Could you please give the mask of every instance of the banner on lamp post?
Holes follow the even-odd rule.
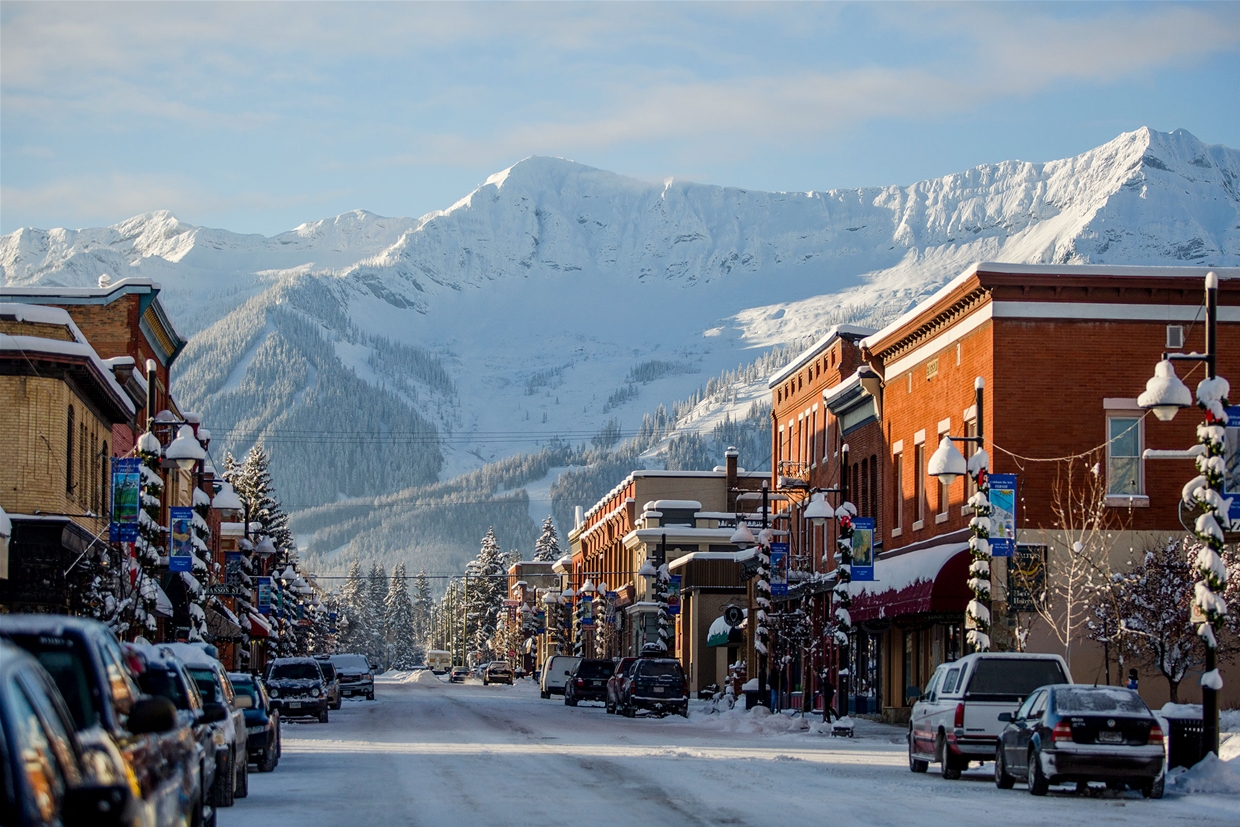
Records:
[[[993,557],[1012,557],[1016,543],[1016,514],[1017,474],[991,474],[988,478],[990,487],[991,523],[989,546]]]
[[[667,602],[667,613],[670,615],[676,615],[680,614],[682,575],[671,575],[669,578]]]
[[[111,510],[109,530],[109,540],[113,542],[136,542],[138,535],[138,525],[141,502],[141,460],[137,458],[116,458],[112,460],[111,501]]]
[[[770,544],[770,592],[772,596],[788,596],[788,578],[789,544],[780,542]]]
[[[270,615],[272,608],[272,578],[268,576],[261,576],[257,578],[257,608],[260,613],[264,615]]]
[[[194,513],[191,507],[171,507],[169,511],[170,517],[170,533],[169,572],[192,572],[193,551],[192,521]]]
[[[852,563],[850,577],[852,581],[873,581],[875,577],[875,567],[874,544],[875,522],[874,518],[854,517],[851,522],[853,531],[852,538]]]

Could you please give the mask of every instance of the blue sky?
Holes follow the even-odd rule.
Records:
[[[408,217],[447,207],[493,173],[531,154],[554,155],[649,180],[676,178],[754,189],[800,190],[908,183],[1005,159],[1045,161],[1077,154],[1140,126],[1188,130],[1206,142],[1240,147],[1240,3],[1195,4],[673,3],[23,3],[0,4],[0,229],[103,226],[152,209],[168,209],[187,222],[268,235],[355,208]]]

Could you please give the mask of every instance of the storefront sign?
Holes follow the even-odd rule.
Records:
[[[873,518],[865,518],[857,517],[852,519],[852,557],[851,580],[856,581],[874,581],[874,542],[875,522]]]
[[[667,613],[670,615],[678,615],[680,612],[681,599],[680,595],[681,591],[682,575],[673,575],[669,577],[667,607]]]
[[[1010,612],[1034,612],[1037,608],[1035,599],[1045,591],[1045,576],[1047,549],[1045,545],[1017,544],[1007,567],[1008,575],[1008,607]]]
[[[989,476],[991,513],[990,518],[991,525],[989,541],[990,549],[993,557],[1012,557],[1016,543],[1016,510],[1017,478],[1016,474],[993,474]]]
[[[169,511],[170,515],[170,535],[169,572],[191,572],[193,568],[193,542],[192,529],[193,509],[189,507],[171,507]]]
[[[135,542],[138,536],[138,525],[140,505],[141,473],[141,460],[137,458],[114,458],[112,464],[112,488],[111,517],[109,529],[109,539],[113,542]]]
[[[270,615],[272,608],[272,578],[267,576],[261,576],[257,578],[257,606],[259,613],[266,615]]]
[[[587,595],[579,598],[580,625],[583,627],[593,627],[595,622],[593,612],[593,598]]]
[[[771,543],[770,548],[770,591],[772,596],[787,596],[788,590],[788,573],[789,543]]]
[[[239,591],[242,589],[243,577],[243,573],[242,553],[239,551],[225,551],[225,582],[230,591]]]

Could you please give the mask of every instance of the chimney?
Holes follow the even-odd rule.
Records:
[[[154,418],[156,410],[156,393],[157,363],[152,359],[146,359],[147,388],[147,431],[151,429],[150,423]]]
[[[574,528],[580,528],[584,519],[584,510],[582,506],[579,505],[575,507],[575,515]]]
[[[729,511],[735,511],[736,491],[738,484],[738,450],[733,446],[729,446],[725,452],[725,493]]]

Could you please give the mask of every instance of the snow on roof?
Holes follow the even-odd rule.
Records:
[[[786,366],[772,376],[768,382],[768,388],[773,388],[802,367],[814,358],[825,349],[836,339],[845,335],[849,336],[864,337],[874,334],[875,330],[871,328],[845,324],[832,327],[828,333],[804,351]]]
[[[0,315],[14,315],[19,321],[66,326],[75,340],[71,342],[35,336],[0,334],[0,351],[12,351],[81,357],[87,359],[97,372],[99,380],[111,391],[118,405],[132,415],[136,410],[132,401],[117,380],[109,365],[102,360],[65,309],[38,305],[28,305],[4,302],[0,304]]]
[[[1202,279],[1208,271],[1215,271],[1221,279],[1240,279],[1240,267],[1208,267],[1085,265],[1019,264],[983,261],[974,263],[929,297],[911,308],[879,331],[868,336],[860,342],[861,346],[873,351],[885,340],[936,303],[948,295],[979,271],[1008,274],[1105,276],[1162,278],[1168,277]]]
[[[968,542],[954,542],[894,555],[888,558],[879,557],[875,562],[874,581],[852,581],[852,594],[857,595],[868,593],[876,594],[889,591],[898,592],[918,583],[933,581],[945,563],[957,554],[969,548]]]
[[[724,616],[720,614],[712,623],[708,630],[707,639],[718,635],[726,637],[730,634],[732,627],[726,621]]]
[[[161,285],[149,278],[131,277],[112,282],[106,287],[80,288],[56,286],[18,287],[5,287],[5,293],[17,296],[31,296],[55,298],[93,298],[106,296],[119,291],[130,292],[148,292],[152,289],[161,290]]]
[[[265,631],[270,636],[272,632],[272,627],[260,614],[251,612],[246,614],[251,624],[259,627],[259,629]]]
[[[713,560],[718,561],[737,562],[737,552],[708,552],[696,551],[682,556],[668,563],[669,570],[683,567],[691,562],[700,561],[708,561]]]
[[[682,510],[692,509],[696,512],[702,508],[702,504],[698,501],[694,500],[684,500],[663,499],[647,502],[644,507],[645,511]]]
[[[220,666],[220,661],[210,656],[199,644],[178,642],[163,645],[169,649],[188,666],[212,667]]]
[[[861,373],[860,368],[846,379],[842,381],[834,387],[825,389],[822,393],[825,404],[829,406],[845,394],[859,386]]]

